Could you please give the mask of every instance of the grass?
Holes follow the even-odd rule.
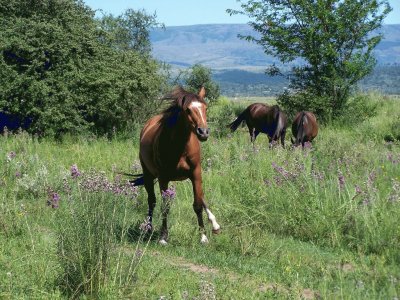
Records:
[[[322,128],[312,148],[306,150],[296,149],[268,148],[266,136],[259,135],[254,152],[245,127],[231,135],[220,125],[230,122],[237,108],[224,101],[211,107],[208,114],[213,135],[208,142],[202,144],[204,188],[207,201],[222,227],[221,235],[211,235],[211,226],[206,226],[210,243],[202,247],[192,206],[192,189],[189,181],[175,183],[177,196],[173,201],[169,218],[170,243],[166,248],[157,244],[158,231],[161,226],[160,195],[154,219],[156,230],[153,236],[143,236],[139,229],[147,210],[145,189],[131,190],[115,171],[138,172],[138,136],[129,140],[67,137],[62,143],[37,138],[21,133],[0,137],[0,299],[66,299],[70,298],[129,299],[266,299],[274,298],[373,299],[394,299],[400,295],[400,226],[398,222],[400,211],[400,146],[398,142],[385,142],[385,135],[400,112],[397,100],[378,97],[378,115],[354,126],[336,124]],[[71,168],[75,164],[81,174],[74,179],[71,175]],[[60,197],[55,203],[54,193]]]

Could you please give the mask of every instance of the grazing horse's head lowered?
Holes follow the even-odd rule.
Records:
[[[306,111],[301,111],[296,114],[292,123],[292,132],[293,136],[291,140],[293,145],[296,146],[300,145],[304,146],[306,142],[310,142],[317,136],[318,132],[318,124],[315,116],[312,112]]]
[[[135,185],[144,185],[148,195],[148,203],[149,207],[147,223],[145,227],[151,230],[153,229],[152,220],[153,212],[156,202],[154,190],[154,180],[158,178],[161,194],[165,194],[168,189],[168,183],[172,181],[190,179],[192,183],[194,195],[193,207],[198,219],[198,223],[201,231],[201,242],[205,243],[209,241],[205,234],[202,214],[203,208],[206,212],[209,220],[212,224],[214,234],[221,231],[215,217],[205,204],[202,186],[200,141],[206,141],[209,136],[209,129],[207,125],[206,110],[207,106],[204,100],[205,94],[205,88],[201,88],[198,94],[188,92],[179,87],[163,98],[172,100],[171,105],[165,110],[147,121],[140,134],[140,151],[139,156],[143,171],[143,175],[133,181]],[[169,210],[170,202],[163,198],[164,204],[162,211],[163,219],[161,231],[160,244],[166,244],[168,239],[167,217]]]
[[[280,137],[283,148],[285,144],[285,139],[287,124],[287,117],[285,113],[280,109],[278,105],[271,106],[261,103],[253,103],[246,108],[233,122],[228,125],[231,130],[234,131],[243,123],[241,122],[246,122],[249,132],[251,140],[254,146],[255,140],[259,133],[263,133],[268,136],[270,145],[272,141],[277,141]]]

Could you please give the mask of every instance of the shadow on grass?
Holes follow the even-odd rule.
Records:
[[[143,242],[152,241],[158,241],[160,237],[159,231],[153,230],[153,232],[148,232],[150,231],[144,232],[141,228],[141,223],[142,222],[138,221],[137,222],[133,224],[126,229],[126,233],[125,238],[128,242],[134,244]],[[116,233],[118,241],[122,241],[122,236],[121,234],[122,230],[121,226],[116,228]]]

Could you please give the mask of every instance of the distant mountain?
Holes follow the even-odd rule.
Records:
[[[256,34],[248,24],[216,24],[214,25],[200,25],[168,27],[165,30],[157,29],[151,32],[151,39],[153,47],[153,55],[158,59],[166,62],[172,65],[183,67],[191,66],[196,63],[200,63],[213,69],[231,69],[258,70],[263,69],[268,65],[274,62],[279,63],[276,59],[265,54],[260,46],[240,39],[236,36],[239,34],[246,35],[250,34],[254,35]],[[375,50],[375,54],[379,64],[396,63],[400,63],[400,24],[398,25],[387,25],[383,26],[384,38]]]

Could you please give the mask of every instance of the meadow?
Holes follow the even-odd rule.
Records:
[[[87,136],[65,137],[63,141],[44,139],[21,132],[0,135],[0,299],[302,299],[398,299],[400,295],[400,145],[400,100],[371,93],[368,101],[377,107],[377,115],[322,126],[315,142],[304,149],[290,147],[290,129],[286,139],[288,147],[275,146],[269,149],[267,136],[259,135],[253,150],[246,127],[230,134],[223,125],[229,123],[244,104],[223,99],[209,108],[208,117],[212,133],[210,139],[202,145],[203,181],[206,199],[222,228],[221,235],[212,235],[211,226],[207,224],[209,244],[201,246],[196,217],[192,207],[192,187],[189,181],[173,183],[176,192],[169,216],[169,244],[163,247],[157,243],[161,220],[159,193],[154,220],[155,232],[151,234],[142,233],[140,227],[147,213],[147,196],[143,187],[133,187],[118,172],[141,173],[138,157],[138,131],[127,139],[118,133],[112,138]]]

